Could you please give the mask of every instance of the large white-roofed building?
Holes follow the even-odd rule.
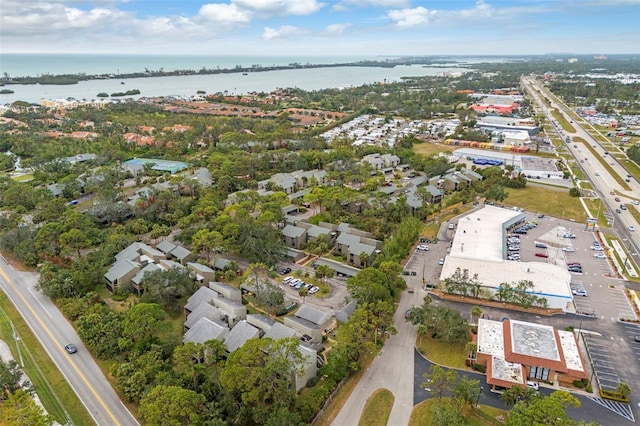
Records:
[[[505,260],[507,251],[506,232],[516,224],[525,220],[525,214],[519,211],[491,206],[485,207],[459,219],[449,255],[445,258],[440,277],[441,282],[453,275],[457,269],[468,270],[471,277],[477,274],[479,281],[485,289],[494,293],[503,282],[510,284],[525,280],[533,282],[534,288],[529,292],[546,299],[549,308],[572,312],[575,310],[570,286],[571,274],[566,270],[558,266],[541,262],[515,262]]]

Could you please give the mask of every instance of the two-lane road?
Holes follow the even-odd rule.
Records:
[[[34,273],[16,271],[0,256],[0,286],[10,299],[71,386],[98,425],[138,425],[137,421],[121,401],[72,327],[53,303],[37,289],[38,275]],[[74,354],[68,354],[64,347],[68,343],[74,343],[79,351]]]

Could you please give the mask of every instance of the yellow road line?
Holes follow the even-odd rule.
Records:
[[[53,341],[57,341],[49,329],[29,304],[21,293],[17,290],[15,285],[7,275],[4,270],[0,269],[0,274],[7,283],[13,287],[17,294],[24,303],[41,326]],[[72,360],[70,363],[77,373],[106,412],[115,424],[120,424],[117,420],[114,415],[84,375]]]

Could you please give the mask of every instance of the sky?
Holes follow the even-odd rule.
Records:
[[[396,0],[121,0],[0,0],[0,51],[4,53],[62,53],[147,54],[316,56],[371,55],[516,55],[558,53],[591,54],[640,53],[640,0],[438,0],[428,1]]]

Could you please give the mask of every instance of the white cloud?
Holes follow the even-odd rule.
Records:
[[[387,15],[394,24],[400,28],[408,28],[420,25],[428,24],[432,16],[438,12],[428,10],[421,6],[412,9],[408,8],[389,11]]]
[[[352,7],[372,7],[407,8],[411,5],[409,0],[342,0],[334,5],[333,9],[342,11],[347,10]]]
[[[317,12],[326,5],[315,0],[232,0],[232,3],[243,9],[260,13],[265,15],[272,16],[309,15]]]
[[[251,12],[245,9],[240,8],[235,4],[212,3],[203,5],[198,12],[198,17],[205,21],[224,25],[247,24],[251,21]]]
[[[348,24],[331,24],[326,27],[326,33],[329,35],[334,36],[341,35],[345,33],[347,29],[351,27],[351,24],[346,23]]]
[[[305,34],[308,32],[298,27],[287,25],[276,28],[265,27],[262,36],[263,40],[267,41],[277,39],[286,39],[295,36]]]
[[[65,6],[63,1],[35,1],[31,2],[3,1],[2,13],[0,17],[0,26],[3,35],[32,34],[42,34],[54,31],[93,29],[100,26],[117,27],[124,21],[128,21],[132,18],[131,14],[114,9],[100,7],[86,10]]]

